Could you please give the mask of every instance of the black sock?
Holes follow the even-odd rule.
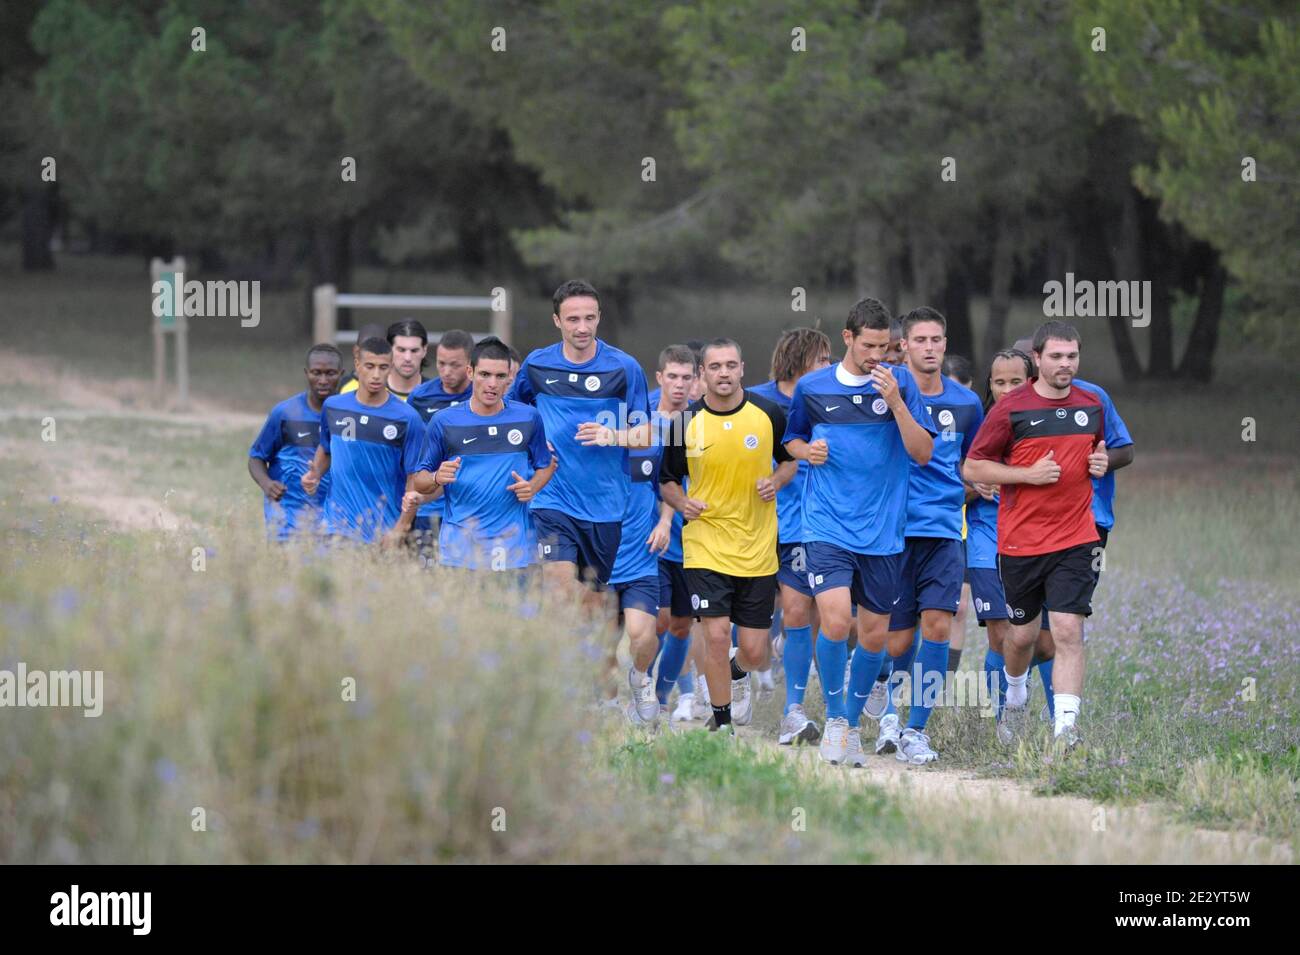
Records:
[[[719,728],[732,722],[731,711],[731,705],[729,703],[722,706],[712,706],[714,725]]]
[[[747,675],[746,671],[739,668],[735,657],[732,657],[730,661],[731,677],[732,681],[745,679]]]
[[[890,676],[890,672],[882,669],[881,673],[877,675],[876,682],[883,683],[887,682]]]
[[[962,653],[962,649],[954,649],[950,647],[948,654],[947,672],[951,673],[958,670]]]

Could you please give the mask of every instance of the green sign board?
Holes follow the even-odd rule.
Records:
[[[175,272],[161,272],[159,280],[167,285],[168,291],[163,304],[163,312],[158,321],[160,326],[166,329],[173,329],[176,324],[176,311],[175,307],[176,295],[175,285],[177,276]]]

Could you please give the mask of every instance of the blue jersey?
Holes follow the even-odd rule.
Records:
[[[649,423],[645,373],[629,355],[599,340],[595,355],[588,361],[577,365],[564,358],[562,342],[533,352],[522,362],[509,399],[536,406],[541,415],[547,435],[561,463],[554,477],[532,502],[532,507],[554,509],[575,518],[595,522],[621,522],[625,515],[629,490],[627,450],[619,447],[581,446],[576,437],[579,424],[594,421],[618,429]]]
[[[997,496],[991,501],[978,496],[966,505],[967,524],[966,551],[966,566],[970,568],[998,569],[997,548],[997,522],[999,501]]]
[[[845,384],[838,377],[842,365],[838,364],[803,376],[797,383],[791,403],[784,440],[826,440],[829,454],[825,464],[809,467],[802,503],[803,541],[822,541],[862,555],[888,555],[903,551],[911,457],[907,453],[894,416],[869,380],[863,385]],[[937,433],[914,378],[905,367],[892,367],[901,396],[914,420],[933,435]]]
[[[310,408],[305,391],[275,405],[249,451],[249,457],[265,461],[270,479],[283,483],[286,489],[279,501],[274,502],[264,497],[264,516],[268,530],[279,540],[285,540],[297,530],[313,528],[318,521],[328,489],[330,476],[328,471],[323,477],[315,495],[307,495],[299,481],[309,468],[319,442],[320,414]]]
[[[799,461],[795,477],[779,491],[777,496],[778,536],[779,543],[801,543],[803,539],[802,500],[810,466],[806,461]],[[746,390],[770,399],[789,417],[791,398],[784,395],[774,380]]]
[[[657,499],[661,500],[661,493],[658,478],[659,469],[662,463],[663,448],[671,443],[673,418],[661,415],[657,410],[653,410],[652,415],[654,440],[657,453],[655,461],[655,491]],[[682,541],[683,518],[680,512],[674,510],[668,548],[659,558],[672,563],[682,564],[684,560]],[[689,479],[684,476],[682,483],[684,489],[689,486]],[[651,409],[658,409],[657,401],[651,404]]]
[[[461,458],[455,481],[444,487],[446,509],[439,533],[439,560],[443,565],[473,569],[505,570],[524,567],[533,562],[536,543],[527,504],[519,502],[508,487],[516,482],[512,472],[528,480],[536,470],[550,465],[551,457],[540,413],[530,406],[508,402],[496,415],[478,415],[467,401],[434,414],[427,425],[420,469],[435,472],[444,461]]]
[[[940,376],[944,390],[938,395],[921,395],[921,399],[939,430],[930,460],[924,467],[910,460],[907,506],[906,536],[943,538],[960,540],[962,535],[962,507],[965,500],[966,487],[961,478],[961,464],[983,419],[982,403],[974,392],[944,376]]]
[[[329,397],[324,404],[320,418],[321,445],[330,456],[331,485],[324,508],[327,531],[363,542],[370,542],[392,528],[398,520],[407,477],[418,470],[423,437],[423,423],[418,414],[399,398],[387,394],[385,404],[375,408],[359,403],[356,391]]]
[[[1126,426],[1120,417],[1110,396],[1100,386],[1075,378],[1075,384],[1096,394],[1104,407],[1104,438],[1108,449],[1128,446],[1134,443]],[[1114,525],[1115,473],[1109,470],[1101,479],[1093,478],[1092,514],[1096,525],[1110,530]]]
[[[407,403],[419,413],[427,428],[427,424],[434,414],[448,407],[454,407],[468,402],[472,390],[470,386],[458,393],[449,393],[444,389],[440,378],[435,377],[421,383],[409,395]],[[442,517],[444,506],[444,498],[440,497],[419,507],[417,511],[417,518]]]
[[[650,449],[631,449],[628,454],[630,491],[619,544],[609,583],[619,584],[658,574],[658,555],[649,549],[646,542],[659,519],[659,476],[663,447],[657,441]]]

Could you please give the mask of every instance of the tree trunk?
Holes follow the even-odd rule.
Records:
[[[856,223],[853,256],[854,277],[858,298],[873,297],[878,299],[890,308],[891,314],[896,313],[898,296],[893,281],[893,245],[889,240],[883,219],[873,217],[870,212],[862,214]]]
[[[1012,235],[1015,225],[1000,219],[996,224],[996,236],[994,242],[991,267],[988,318],[980,355],[971,354],[973,367],[984,367],[994,353],[1007,346],[1006,337],[1006,327],[1011,304],[1011,288],[1015,261]]]
[[[963,252],[959,252],[950,258],[944,287],[939,297],[937,306],[944,315],[947,323],[947,353],[966,356],[974,362],[974,338],[970,307],[970,285],[966,267],[962,262]]]
[[[1218,339],[1218,332],[1223,310],[1224,293],[1226,284],[1226,273],[1216,253],[1203,278],[1196,316],[1178,373],[1179,377],[1207,383],[1212,380],[1213,372],[1212,362]]]
[[[22,266],[25,271],[41,271],[54,269],[55,264],[50,245],[54,227],[54,197],[52,188],[44,185],[22,189]]]
[[[310,281],[306,293],[305,332],[311,335],[314,306],[313,294],[316,286],[323,284],[334,284],[339,293],[356,292],[352,287],[352,266],[351,243],[353,224],[351,219],[344,219],[315,223],[311,229]],[[351,328],[350,309],[339,309],[339,328]]]
[[[1137,279],[1141,270],[1141,224],[1138,206],[1139,196],[1134,188],[1130,187],[1125,190],[1118,234],[1108,245],[1110,252],[1110,269],[1106,267],[1099,259],[1089,262],[1086,277],[1096,280],[1106,272],[1125,280]],[[1137,381],[1143,377],[1143,370],[1130,331],[1130,319],[1122,316],[1109,316],[1107,323],[1121,373],[1126,381]],[[1094,231],[1098,239],[1105,236],[1105,225],[1098,224]],[[1096,212],[1088,218],[1095,222]]]

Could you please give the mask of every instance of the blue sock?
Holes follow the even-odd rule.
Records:
[[[793,705],[802,705],[812,663],[813,645],[811,627],[788,628],[785,633],[784,661],[786,694],[786,712]]]
[[[738,629],[736,625],[732,623],[731,630],[731,643],[733,648],[738,647]]]
[[[673,685],[677,682],[690,648],[690,636],[678,637],[666,632],[660,657],[659,671],[656,683],[656,692],[661,705],[667,705]]]
[[[919,670],[920,681],[914,680],[913,697],[907,727],[923,731],[934,706],[941,702],[947,664],[949,641],[940,642],[922,639],[916,654],[916,665],[913,670]]]
[[[902,655],[892,658],[892,671],[889,680],[890,690],[885,715],[893,714],[898,715],[894,702],[894,691],[903,675],[907,674],[910,680],[915,684],[915,675],[912,671],[912,665],[918,649],[919,643],[914,632],[913,641],[909,647]]]
[[[866,651],[860,643],[853,653],[849,688],[846,699],[847,718],[851,728],[858,725],[867,699],[879,673],[883,662],[887,655],[884,649],[874,653]]]
[[[1052,684],[1053,658],[1042,662],[1037,666],[1043,683],[1049,715],[1054,719],[1054,694]]]
[[[984,661],[984,670],[985,678],[988,683],[990,695],[995,705],[997,717],[1001,716],[1006,689],[1005,660],[1002,654],[989,649],[986,653]]]
[[[847,718],[845,695],[844,677],[848,656],[847,641],[832,641],[823,633],[818,633],[815,652],[825,701],[827,719],[836,718]]]

